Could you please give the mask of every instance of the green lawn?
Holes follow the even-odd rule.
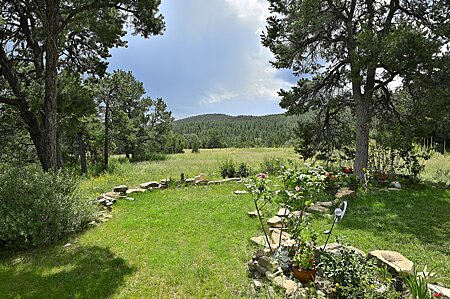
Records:
[[[335,226],[331,240],[337,236],[344,242],[368,252],[376,249],[397,251],[413,261],[420,271],[424,265],[428,265],[428,269],[432,268],[438,275],[435,280],[440,281],[450,286],[450,190],[437,187],[425,186],[418,186],[402,190],[389,192],[373,189],[365,193],[361,192],[356,199],[350,199],[347,212],[342,222]],[[331,227],[331,220],[318,216],[314,224],[316,229],[320,232]],[[321,241],[325,241],[325,236],[321,236]]]
[[[250,195],[237,196],[232,194],[234,189],[244,189],[243,184],[231,183],[226,185],[170,189],[162,191],[156,190],[135,196],[136,201],[120,201],[114,206],[111,220],[50,246],[5,256],[0,259],[0,298],[224,298],[249,297],[251,288],[246,273],[246,263],[254,252],[248,238],[260,234],[258,221],[247,217],[247,212],[254,209]],[[388,192],[373,189],[350,202],[348,213],[342,222],[337,225],[332,238],[339,236],[346,242],[367,251],[376,249],[397,250],[419,265],[434,267],[439,276],[437,280],[450,285],[450,190],[429,185]],[[123,183],[136,186],[141,182],[169,177],[178,178],[180,172],[184,172],[189,178],[203,171],[210,178],[219,178],[219,162],[231,157],[236,163],[247,162],[255,170],[260,170],[260,164],[267,158],[297,159],[292,149],[229,149],[224,150],[205,150],[198,154],[189,153],[171,156],[166,161],[131,164],[121,164],[115,173],[84,180],[83,185],[92,195],[110,190],[115,185]],[[318,232],[329,228],[332,220],[318,215],[314,224]],[[64,248],[69,241],[72,245]],[[320,241],[325,241],[322,234]]]
[[[195,187],[149,192],[136,197],[136,201],[121,201],[114,207],[113,218],[108,222],[89,230],[70,241],[73,245],[65,248],[62,243],[53,246],[24,253],[14,259],[0,264],[0,298],[10,297],[29,298],[174,298],[229,298],[246,296],[249,292],[245,263],[251,256],[253,250],[248,238],[258,233],[258,223],[246,215],[253,206],[249,195],[237,196],[232,193],[238,187],[236,182],[221,186]]]

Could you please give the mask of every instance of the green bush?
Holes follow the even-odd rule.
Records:
[[[228,176],[230,178],[232,178],[236,176],[236,170],[234,162],[232,159],[225,159],[225,160],[221,162],[219,167],[221,175],[224,179]]]
[[[44,173],[41,169],[30,167],[12,168],[0,170],[0,247],[17,248],[24,248],[52,242],[62,236],[76,231],[95,217],[96,210],[93,200],[88,198],[80,189],[77,177],[63,171]]]
[[[382,268],[378,268],[374,259],[364,259],[355,252],[344,247],[340,254],[334,254],[325,252],[321,254],[319,268],[323,275],[332,281],[335,285],[337,294],[339,298],[345,298],[390,299],[396,299],[400,298],[400,294],[393,289],[390,283],[391,278],[385,278],[387,271],[382,271]]]

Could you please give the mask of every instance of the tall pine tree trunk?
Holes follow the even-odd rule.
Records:
[[[110,105],[110,101],[109,96],[106,100],[105,107],[105,114],[104,118],[105,128],[104,150],[104,169],[107,170],[108,168],[109,148],[109,121]]]
[[[359,177],[365,185],[365,171],[367,167],[368,163],[368,149],[369,141],[370,119],[370,99],[365,96],[359,95],[355,95],[356,107],[356,153],[355,158],[354,171],[355,175]]]
[[[77,135],[80,161],[81,170],[82,174],[87,174],[87,173],[86,152],[84,143],[83,136],[82,132],[80,130]]]
[[[42,138],[43,143],[42,147],[44,164],[42,166],[45,171],[58,168],[58,164],[62,164],[62,160],[61,155],[58,150],[57,127],[57,68],[59,52],[58,51],[58,38],[59,4],[59,0],[46,0],[46,18],[47,22],[46,31],[46,46],[45,69],[45,90],[43,112],[43,134]]]

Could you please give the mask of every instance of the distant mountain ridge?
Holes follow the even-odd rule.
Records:
[[[189,117],[174,121],[173,126],[174,132],[181,135],[190,143],[197,138],[201,147],[205,148],[212,147],[272,147],[291,146],[293,142],[294,136],[293,130],[296,125],[299,118],[296,116],[286,116],[282,114],[275,114],[260,116],[245,115],[233,116],[222,114],[203,114]]]
[[[286,117],[282,114],[272,114],[260,116],[247,115],[243,115],[233,116],[225,114],[200,114],[202,115],[197,115],[184,118],[177,120],[173,121],[176,122],[180,123],[197,122],[221,121],[236,120],[254,120],[260,118],[262,119],[276,117]]]

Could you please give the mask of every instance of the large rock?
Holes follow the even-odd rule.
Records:
[[[153,188],[158,188],[159,186],[159,182],[155,181],[149,181],[151,182],[147,182],[140,184],[140,188],[144,189]]]
[[[408,259],[401,254],[397,252],[393,251],[381,250],[377,250],[369,252],[369,258],[376,258],[379,265],[386,265],[391,273],[397,275],[404,274],[413,274],[414,270],[414,266],[413,262]]]
[[[115,186],[113,190],[115,192],[121,193],[125,193],[128,189],[128,186],[124,185],[117,185],[119,186]]]
[[[279,216],[275,216],[267,220],[267,222],[270,227],[279,228],[283,227],[283,222],[282,218],[278,217]]]

